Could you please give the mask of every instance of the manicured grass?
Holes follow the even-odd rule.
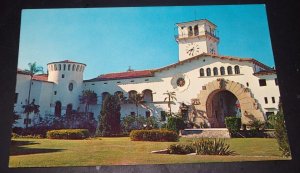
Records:
[[[9,167],[42,167],[65,166],[84,166],[107,165],[121,165],[144,164],[162,164],[185,163],[214,162],[248,161],[271,160],[283,160],[276,141],[275,139],[261,138],[242,138],[228,139],[227,141],[230,145],[232,150],[236,151],[239,155],[231,156],[212,156],[190,155],[179,155],[157,154],[152,154],[151,151],[165,149],[171,144],[177,142],[154,142],[132,141],[127,137],[113,137],[111,138],[106,138],[82,140],[65,140],[43,139],[14,139],[14,143],[11,147],[11,153]],[[179,142],[182,143],[190,142],[194,139],[181,138]]]

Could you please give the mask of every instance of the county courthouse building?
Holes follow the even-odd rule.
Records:
[[[168,102],[164,100],[166,96],[164,93],[174,91],[176,95],[177,100],[172,100],[171,108],[174,113],[180,112],[184,115],[186,119],[199,125],[204,123],[207,127],[216,128],[225,127],[224,120],[226,116],[241,116],[243,124],[255,119],[265,121],[268,115],[277,112],[280,94],[277,82],[276,70],[252,58],[247,58],[227,56],[219,54],[218,49],[219,39],[216,35],[216,30],[217,26],[208,20],[204,19],[180,23],[177,24],[178,32],[176,39],[179,51],[179,60],[173,64],[155,69],[149,69],[138,71],[131,71],[103,74],[91,79],[83,80],[83,75],[85,68],[88,68],[88,64],[66,60],[55,62],[49,62],[47,65],[48,74],[35,75],[30,85],[30,75],[19,69],[17,75],[15,110],[21,117],[15,126],[25,126],[25,115],[22,106],[27,103],[29,87],[31,85],[30,103],[34,98],[35,104],[40,105],[40,117],[47,115],[64,115],[69,110],[84,110],[84,105],[80,104],[79,98],[83,90],[92,90],[98,95],[97,104],[89,106],[96,120],[100,112],[103,99],[106,94],[114,94],[121,91],[127,99],[132,94],[139,93],[143,93],[144,97],[144,102],[138,106],[138,113],[143,116],[155,116],[161,121],[165,121],[165,114],[169,111]],[[121,106],[121,116],[135,114],[136,110],[136,105],[125,101]],[[30,115],[31,119],[38,115]],[[30,125],[35,124],[29,120]]]

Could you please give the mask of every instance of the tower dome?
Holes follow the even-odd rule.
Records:
[[[67,60],[63,60],[65,61],[53,62],[47,64],[48,72],[48,81],[54,82],[53,93],[52,101],[51,106],[55,108],[59,105],[61,110],[60,114],[64,114],[66,110],[67,106],[69,108],[76,109],[79,105],[79,97],[77,97],[81,94],[83,79],[83,73],[86,66],[86,64],[71,61]]]

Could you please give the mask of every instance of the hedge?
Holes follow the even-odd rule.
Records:
[[[236,136],[239,131],[240,131],[241,125],[241,118],[237,117],[226,117],[225,119],[225,123],[227,128],[229,132],[232,137]]]
[[[89,137],[89,131],[86,129],[62,129],[60,130],[53,130],[47,131],[47,135],[46,133],[47,138],[54,139],[84,139]]]
[[[157,130],[132,130],[130,134],[130,137],[132,141],[161,141],[165,142],[172,141],[178,141],[179,137],[177,133],[173,131],[165,130],[159,130],[155,129]]]

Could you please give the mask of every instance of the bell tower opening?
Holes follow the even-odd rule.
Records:
[[[179,50],[179,61],[181,61],[198,55],[203,53],[214,54],[218,54],[218,48],[219,38],[217,35],[217,26],[208,20],[206,19],[202,19],[200,20],[196,20],[187,22],[177,23],[177,27],[178,31],[177,35],[175,37],[177,44],[178,42]]]
[[[226,127],[225,122],[225,117],[234,116],[239,116],[241,115],[239,106],[239,102],[237,98],[234,94],[229,91],[225,90],[217,90],[215,91],[209,95],[206,106],[207,108],[207,115],[210,121],[211,127],[216,128],[224,128]]]

